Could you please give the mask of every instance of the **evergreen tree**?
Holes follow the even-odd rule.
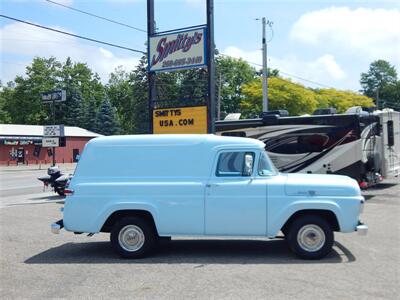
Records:
[[[108,98],[105,98],[97,114],[96,123],[96,132],[105,135],[113,135],[118,133],[118,129],[116,116],[115,113],[115,109],[110,102]]]
[[[77,91],[73,90],[71,94],[71,98],[67,100],[67,113],[65,117],[65,121],[66,125],[74,126],[78,126],[79,127],[83,126],[84,116],[84,114],[82,100],[81,94]]]
[[[90,97],[86,108],[85,111],[83,122],[83,127],[88,130],[91,131],[96,131],[96,121],[97,109],[96,100],[94,97]]]
[[[132,121],[134,125],[134,132],[138,134],[149,133],[149,122],[150,118],[148,105],[148,92],[147,69],[147,57],[145,54],[141,59],[138,66],[136,67],[130,75],[130,80],[132,84],[133,97],[134,101],[132,104],[133,116]]]

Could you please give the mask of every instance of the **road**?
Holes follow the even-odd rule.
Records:
[[[43,183],[36,178],[47,174],[47,166],[35,166],[4,167],[0,167],[0,195],[2,199],[0,203],[0,208],[8,205],[26,203],[24,202],[33,203],[38,203],[42,201],[53,200],[55,195],[50,188],[44,188]],[[63,173],[73,173],[75,165],[73,164],[60,165],[60,168]]]
[[[368,223],[370,230],[368,236],[363,237],[356,234],[335,234],[336,242],[334,250],[327,258],[317,261],[307,261],[296,258],[287,248],[284,240],[252,240],[180,239],[164,244],[153,257],[137,260],[124,260],[115,256],[110,246],[108,234],[99,234],[92,237],[77,235],[63,231],[58,236],[50,233],[50,223],[62,218],[60,210],[62,198],[51,192],[44,192],[36,177],[46,171],[33,170],[11,171],[1,169],[0,232],[1,249],[0,262],[0,299],[21,299],[66,298],[70,299],[95,298],[120,298],[179,299],[196,298],[253,299],[257,298],[280,299],[399,299],[400,273],[400,184],[396,181],[390,181],[366,192],[367,203],[362,219]]]

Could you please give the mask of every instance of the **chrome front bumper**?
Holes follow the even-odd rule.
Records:
[[[358,234],[363,236],[367,235],[368,231],[368,226],[365,224],[360,223],[356,228],[356,230]]]
[[[51,224],[51,232],[54,234],[59,234],[60,230],[64,227],[63,222],[63,220],[60,220],[56,222]]]

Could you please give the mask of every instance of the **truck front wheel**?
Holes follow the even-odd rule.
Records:
[[[111,243],[115,251],[123,258],[140,258],[145,256],[153,250],[156,243],[156,235],[152,226],[144,219],[136,217],[126,217],[116,222],[112,229],[110,236]]]
[[[316,215],[306,215],[295,219],[289,228],[286,238],[291,249],[298,256],[305,259],[318,259],[322,258],[331,252],[334,240],[334,236],[333,231],[329,223],[321,217]]]

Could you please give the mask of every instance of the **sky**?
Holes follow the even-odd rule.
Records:
[[[280,69],[282,76],[310,87],[328,87],[357,91],[361,88],[359,82],[361,72],[366,72],[371,62],[378,59],[384,59],[390,62],[400,74],[400,1],[302,1],[288,0],[278,1],[214,0],[215,43],[218,50],[224,54],[244,59],[255,64],[262,64],[261,42],[262,24],[257,18],[265,17],[273,23],[272,28],[268,28],[268,67]],[[18,75],[24,76],[26,66],[30,64],[34,56],[45,57],[53,56],[62,61],[69,57],[74,61],[87,63],[92,70],[98,73],[105,84],[110,74],[118,65],[127,70],[133,69],[139,60],[140,54],[74,38],[5,19],[0,17],[0,79],[4,83],[14,79]],[[147,33],[111,23],[61,7],[43,0],[0,0],[0,8],[1,14],[76,34],[144,51]],[[146,0],[51,0],[57,2],[146,30]],[[206,13],[205,0],[154,0],[156,25],[158,32],[206,23]]]

